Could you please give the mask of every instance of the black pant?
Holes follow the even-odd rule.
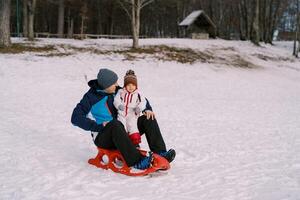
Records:
[[[119,120],[113,120],[107,124],[101,133],[99,133],[94,142],[96,146],[107,149],[118,149],[121,153],[125,160],[128,166],[132,166],[140,160],[142,156],[133,144],[129,138],[127,133],[123,125]],[[150,150],[156,153],[161,151],[165,151],[166,147],[158,125],[156,120],[146,119],[146,116],[142,116],[138,118],[138,128],[141,134],[145,134]]]

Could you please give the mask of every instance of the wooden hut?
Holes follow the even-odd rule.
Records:
[[[276,38],[275,39],[275,40],[284,41],[293,41],[295,39],[296,33],[297,32],[295,32],[279,31]]]
[[[183,33],[181,34],[185,37],[188,37],[194,39],[204,39],[215,38],[216,36],[216,26],[206,13],[202,10],[198,10],[194,11],[185,18],[179,25],[181,28]]]

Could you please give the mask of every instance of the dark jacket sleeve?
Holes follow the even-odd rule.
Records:
[[[146,109],[142,112],[145,112],[147,110],[153,111],[151,106],[147,98],[145,98],[146,100]]]
[[[87,92],[83,97],[81,101],[77,104],[73,111],[71,119],[71,122],[72,124],[81,128],[88,131],[99,132],[103,129],[103,125],[101,124],[98,125],[94,120],[88,118],[87,116],[91,109],[92,105],[89,98],[89,94]]]

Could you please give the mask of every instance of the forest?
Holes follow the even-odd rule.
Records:
[[[203,10],[212,20],[216,27],[216,36],[223,39],[250,40],[255,44],[259,44],[259,42],[272,43],[275,31],[291,33],[296,41],[299,40],[299,0],[1,0],[0,13],[1,13],[0,22],[1,26],[0,37],[2,38],[9,31],[11,36],[22,36],[31,39],[35,37],[35,33],[49,33],[56,37],[72,38],[76,34],[120,35],[124,36],[133,35],[133,38],[164,38],[183,37],[180,30],[179,23],[194,10]],[[10,22],[5,24],[6,15],[10,15]],[[5,42],[1,38],[2,47]]]

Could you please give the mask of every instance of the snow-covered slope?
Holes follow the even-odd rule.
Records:
[[[238,55],[257,66],[253,68],[241,68],[220,62],[196,62],[192,64],[159,61],[150,57],[131,61],[118,54],[108,54],[102,55],[85,52],[61,57],[43,57],[34,53],[12,54],[0,54],[0,199],[106,199],[115,200],[154,199],[253,200],[300,200],[300,62],[290,56],[290,52],[281,43],[274,46],[265,45],[258,48],[247,42],[239,42],[219,40],[198,41],[185,39],[141,39],[141,45],[166,45],[210,52],[226,59],[233,54]],[[139,88],[150,100],[155,112],[168,147],[177,149],[177,156],[168,174],[155,177],[128,177],[108,171],[97,169],[87,164],[87,159],[95,155],[96,151],[89,133],[72,126],[69,119],[73,109],[88,88],[85,78],[94,79],[100,67],[107,67],[118,73],[121,85],[126,71],[131,68],[135,70],[139,80]],[[91,47],[109,50],[127,48],[131,45],[131,40],[92,40],[78,41],[72,40],[42,39],[36,45],[57,44],[67,44],[80,47]],[[148,149],[143,137],[142,148]]]

